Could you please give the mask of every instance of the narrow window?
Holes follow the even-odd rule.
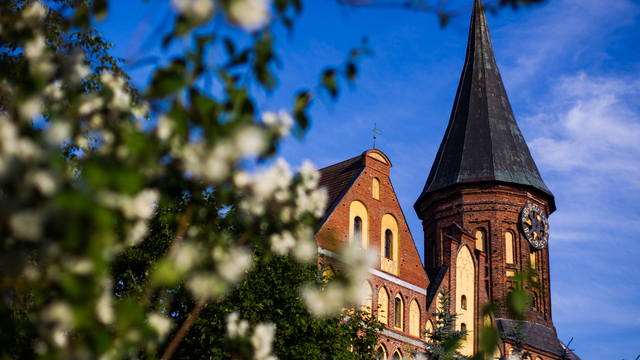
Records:
[[[391,230],[387,229],[385,232],[385,256],[387,259],[391,259],[393,251],[392,252],[393,240],[393,234]]]
[[[467,333],[466,335],[467,327],[465,323],[462,323],[461,326],[461,331],[463,331],[466,333],[464,334],[462,339],[465,340],[467,339]]]
[[[464,295],[462,295],[461,300],[461,308],[466,310],[467,308],[467,297]]]
[[[356,216],[354,219],[354,228],[353,241],[356,246],[361,247],[362,247],[362,221],[360,217]]]
[[[380,345],[377,350],[376,355],[376,360],[387,360],[387,356],[386,351],[383,345]]]
[[[409,326],[409,334],[415,337],[420,337],[420,308],[416,300],[411,301],[410,309]]]
[[[538,294],[535,292],[533,292],[532,297],[532,307],[534,311],[539,311]]]
[[[536,269],[537,261],[537,253],[532,247],[530,255],[530,262],[531,268],[535,270]]]
[[[505,235],[505,249],[506,263],[509,264],[514,264],[514,247],[513,234],[510,232],[506,232]]]
[[[372,195],[374,199],[379,200],[380,198],[380,181],[376,178],[374,178],[372,184]]]
[[[402,360],[402,356],[400,352],[398,351],[400,350],[396,350],[393,356],[393,360]]]
[[[402,300],[398,294],[395,299],[395,304],[394,309],[395,311],[394,324],[396,328],[402,328],[403,324],[402,325],[403,311]]]
[[[384,287],[381,287],[379,291],[378,298],[378,320],[382,323],[386,325],[388,324],[388,295]]]
[[[486,252],[486,233],[484,229],[477,229],[475,234],[476,238],[476,249],[480,250],[481,251]]]

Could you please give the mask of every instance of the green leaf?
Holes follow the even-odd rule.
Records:
[[[325,70],[322,74],[321,79],[321,86],[328,91],[332,99],[336,100],[338,95],[337,78],[336,76],[337,72],[334,68],[330,68]]]
[[[180,89],[186,85],[186,64],[184,60],[178,59],[171,62],[168,67],[156,71],[153,75],[150,87],[148,93],[149,97],[163,97],[168,95],[177,93]]]

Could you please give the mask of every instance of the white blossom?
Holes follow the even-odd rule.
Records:
[[[207,296],[215,298],[225,293],[228,289],[228,284],[217,275],[208,273],[195,273],[188,278],[187,285],[188,289],[190,290],[194,297],[199,298]]]
[[[334,283],[329,283],[323,290],[309,285],[305,286],[302,291],[302,298],[311,314],[319,318],[325,317],[334,313],[340,309],[345,302],[344,299],[344,290],[341,285]]]
[[[131,109],[132,114],[139,120],[143,119],[144,117],[148,115],[149,109],[149,104],[145,102]]]
[[[200,253],[197,247],[191,244],[186,244],[181,246],[180,246],[174,250],[171,256],[175,270],[179,272],[184,272],[192,266],[199,263],[200,257]]]
[[[30,173],[29,180],[32,184],[36,186],[42,195],[48,197],[52,196],[57,190],[57,184],[53,174],[49,171],[41,170],[31,174]]]
[[[232,0],[228,6],[228,10],[227,14],[230,21],[237,24],[247,30],[251,30],[259,28],[268,22],[270,17],[270,11],[271,1],[267,0]]]
[[[48,143],[53,146],[58,146],[64,141],[70,137],[71,131],[71,125],[67,122],[57,121],[59,122],[54,122],[48,130],[45,135]]]
[[[95,310],[98,318],[102,323],[107,324],[111,324],[115,319],[115,313],[113,307],[111,294],[107,291],[104,291],[101,295],[96,303]]]
[[[288,254],[291,250],[296,244],[296,240],[293,236],[289,231],[285,230],[282,234],[275,234],[271,236],[271,250],[278,255],[282,256]]]
[[[66,265],[73,273],[81,275],[85,275],[89,274],[93,271],[95,267],[94,263],[91,259],[87,258],[77,258],[75,259],[69,260],[65,262]]]
[[[34,241],[38,240],[42,237],[43,231],[42,227],[43,217],[39,212],[32,210],[16,211],[11,217],[10,222],[10,226],[15,236],[16,236],[24,240]]]
[[[24,119],[30,120],[40,112],[41,103],[39,97],[32,97],[27,99],[20,104],[19,110],[20,116]]]
[[[159,337],[161,341],[167,336],[170,330],[172,322],[165,316],[161,314],[156,313],[152,313],[147,316],[147,321],[150,327],[155,330]]]
[[[204,21],[210,17],[213,13],[215,9],[215,0],[172,0],[171,3],[176,11],[187,17],[191,18],[196,21],[200,22]]]
[[[31,61],[39,61],[45,53],[46,46],[44,37],[40,34],[36,34],[36,36],[25,44],[24,51],[25,57]]]
[[[38,1],[35,1],[28,7],[22,12],[22,17],[27,23],[31,24],[35,24],[43,20],[46,13],[47,7],[42,4]]]
[[[273,166],[266,171],[256,174],[253,184],[253,191],[257,198],[262,199],[269,198],[276,190],[281,189],[286,190],[288,187],[292,178],[292,173],[289,165],[283,158],[278,158]]]
[[[304,188],[312,190],[316,188],[320,177],[320,173],[316,169],[315,165],[310,161],[305,159],[303,162],[299,172],[303,181]]]
[[[162,141],[164,141],[168,140],[170,136],[171,136],[173,131],[172,126],[173,128],[173,123],[171,119],[163,115],[161,115],[158,120],[157,125],[156,133],[158,138]]]
[[[144,238],[148,234],[149,230],[146,221],[142,220],[137,220],[133,226],[129,230],[127,233],[127,245],[131,246],[135,246],[139,244]]]
[[[68,84],[77,84],[85,78],[90,74],[90,69],[84,65],[85,58],[85,54],[82,50],[78,50],[73,53],[71,57],[67,58],[66,68],[67,72],[65,73]]]
[[[104,105],[104,101],[102,97],[92,96],[85,99],[82,103],[78,109],[79,115],[84,116],[102,108]]]
[[[141,219],[149,219],[153,213],[154,209],[154,204],[159,200],[160,194],[157,189],[144,189],[138,193],[138,194],[133,200],[129,208],[135,216]]]
[[[61,328],[66,329],[70,329],[75,323],[75,318],[73,312],[73,308],[68,303],[61,301],[56,301],[43,309],[42,314],[43,320],[52,323],[57,324]]]
[[[264,124],[274,128],[279,137],[285,137],[289,135],[294,122],[294,121],[289,112],[283,109],[276,114],[275,112],[267,112],[263,113],[262,117],[262,121]]]
[[[264,150],[266,145],[263,133],[255,127],[251,126],[252,127],[247,127],[239,131],[235,138],[235,147],[239,153],[239,157],[254,157],[260,154]]]
[[[56,345],[60,348],[66,348],[68,344],[68,335],[67,335],[65,330],[57,327],[55,327],[52,331],[52,337],[55,345]]]
[[[308,212],[319,218],[323,215],[328,197],[327,193],[325,188],[317,189],[308,194],[301,186],[296,189],[296,205],[294,217],[299,218],[306,212]]]
[[[253,262],[252,256],[245,250],[240,248],[233,248],[228,251],[223,250],[223,249],[219,247],[213,250],[213,259],[216,260],[218,272],[223,279],[230,283],[235,283],[246,271],[250,270]]]
[[[230,339],[236,339],[240,337],[244,337],[246,335],[249,328],[249,321],[242,319],[241,321],[239,313],[234,311],[228,314],[226,319],[227,323],[227,333]]]
[[[254,348],[254,360],[262,360],[275,359],[275,357],[271,356],[273,341],[275,334],[275,325],[270,323],[265,323],[257,325],[251,338],[251,342]]]
[[[294,256],[300,261],[305,262],[314,260],[317,254],[317,244],[313,235],[313,230],[309,227],[300,226],[296,231],[297,243],[293,251]]]
[[[202,173],[206,178],[215,183],[221,182],[227,178],[231,170],[231,162],[236,159],[233,149],[228,143],[224,142],[217,145],[204,162],[204,169],[202,169]]]
[[[126,84],[125,80],[119,76],[114,76],[110,71],[106,71],[101,74],[100,78],[102,83],[110,88],[112,92],[112,96],[111,100],[110,105],[113,109],[118,110],[124,111],[129,109],[131,102],[130,94],[125,92],[124,91]]]
[[[62,90],[62,83],[58,80],[56,80],[46,86],[44,90],[44,95],[53,100],[58,100],[62,99],[64,94]]]

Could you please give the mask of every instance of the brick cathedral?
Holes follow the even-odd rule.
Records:
[[[530,353],[530,360],[556,360],[565,347],[558,339],[552,319],[547,216],[555,210],[554,196],[545,185],[515,120],[495,59],[482,0],[474,0],[466,57],[448,126],[423,189],[414,205],[414,211],[423,224],[425,263],[422,263],[390,180],[391,160],[381,151],[372,149],[348,160],[321,169],[320,185],[328,190],[329,202],[315,234],[320,254],[324,255],[332,271],[340,271],[340,249],[345,246],[358,246],[378,254],[377,265],[369,269],[370,279],[363,285],[370,297],[364,303],[385,326],[377,352],[379,359],[408,359],[413,351],[424,351],[426,344],[424,331],[434,327],[430,314],[436,310],[440,289],[449,289],[452,303],[450,311],[457,313],[456,330],[466,329],[469,334],[463,342],[462,355],[472,355],[479,347],[483,322],[490,320],[502,335],[498,357],[510,355],[512,342],[510,331],[517,323],[504,307],[498,306],[492,319],[483,319],[481,308],[489,302],[503,303],[509,291],[516,286],[514,276],[519,272],[527,273],[536,285],[526,287],[531,299],[520,328],[526,335],[525,350]],[[578,356],[570,353],[571,358],[579,360]]]

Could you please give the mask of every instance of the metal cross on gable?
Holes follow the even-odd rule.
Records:
[[[373,129],[374,134],[373,149],[377,148],[376,147],[375,143],[376,143],[377,134],[381,134],[381,131],[377,129],[377,123],[374,123],[374,131]]]

